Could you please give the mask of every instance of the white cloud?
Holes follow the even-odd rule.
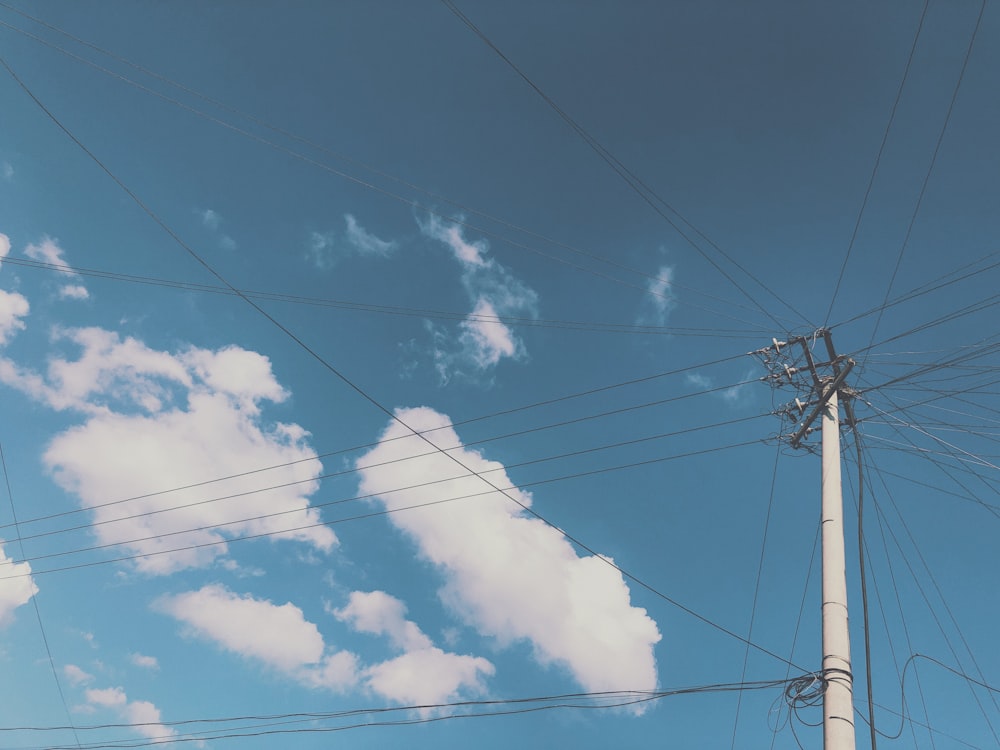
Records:
[[[6,554],[2,546],[0,546],[0,627],[12,620],[14,610],[31,600],[32,596],[38,592],[38,588],[30,574],[31,570],[30,562],[12,563]]]
[[[329,270],[335,266],[339,260],[355,255],[379,258],[386,258],[393,254],[398,247],[398,243],[381,239],[362,227],[352,214],[344,214],[346,228],[342,237],[338,231],[311,232],[307,246],[307,258],[320,270]]]
[[[127,696],[124,690],[118,686],[113,688],[93,689],[86,690],[85,695],[87,702],[93,705],[104,707],[117,707],[127,705]]]
[[[244,657],[257,659],[281,671],[292,672],[305,666],[320,663],[324,650],[324,641],[315,624],[308,622],[299,608],[290,603],[275,605],[268,601],[239,595],[218,584],[206,586],[199,590],[160,598],[155,606],[185,623],[193,634],[214,641],[230,651]]]
[[[495,320],[497,313],[492,303],[485,298],[480,298],[470,316],[460,324],[461,332],[459,338],[466,356],[472,360],[478,369],[484,370],[495,365],[504,357],[516,357],[522,348],[521,342],[503,322]]]
[[[101,543],[119,545],[130,554],[143,555],[194,545],[212,545],[136,560],[139,570],[160,575],[188,567],[206,566],[227,553],[225,539],[243,535],[272,534],[281,539],[294,539],[326,553],[338,542],[330,528],[316,525],[321,520],[317,510],[309,507],[309,497],[317,488],[322,466],[307,443],[308,433],[296,424],[266,423],[260,417],[261,401],[282,401],[288,394],[274,378],[268,357],[235,346],[213,351],[193,347],[176,354],[154,350],[139,341],[97,328],[57,330],[56,343],[67,342],[80,351],[76,359],[52,356],[44,374],[23,369],[0,357],[0,380],[57,410],[78,410],[87,416],[86,421],[57,435],[48,446],[43,459],[59,485],[80,498],[83,507],[93,507],[94,532]],[[105,505],[110,501],[243,473],[249,469],[279,465],[283,468],[179,491],[141,497],[124,505]],[[239,501],[204,502],[214,498],[241,494]]]
[[[407,652],[399,656],[368,668],[365,673],[367,686],[375,692],[403,705],[424,705],[448,702],[464,691],[480,693],[486,689],[482,677],[493,675],[495,670],[492,664],[484,658],[445,652],[435,646]]]
[[[13,166],[9,162],[5,161],[2,164],[2,173],[5,180],[10,181],[12,180],[15,172]]]
[[[154,607],[176,618],[187,626],[189,634],[206,639],[244,658],[258,661],[289,676],[306,686],[342,690],[357,684],[357,658],[351,652],[328,650],[316,625],[306,620],[302,610],[290,602],[280,605],[250,596],[241,596],[218,584],[213,584],[196,591],[162,597],[155,602]]]
[[[464,238],[461,226],[455,223],[445,221],[436,216],[430,215],[425,222],[419,222],[419,226],[425,235],[431,238],[439,240],[451,249],[456,259],[465,266],[484,266],[491,262],[484,257],[488,251],[489,247],[485,241],[469,241]]]
[[[704,390],[710,390],[713,386],[713,382],[710,378],[699,373],[689,373],[685,375],[685,380],[691,385]]]
[[[45,236],[40,244],[29,244],[25,249],[25,255],[33,260],[55,266],[66,266],[67,262],[64,256],[64,251],[55,239]],[[62,285],[58,292],[59,299],[70,299],[81,300],[89,298],[89,293],[85,286],[79,283]],[[78,279],[79,275],[75,271],[63,268],[58,271],[61,275]]]
[[[472,312],[459,324],[458,334],[452,339],[438,329],[432,329],[434,362],[443,382],[455,374],[481,373],[493,368],[504,358],[519,360],[527,354],[524,344],[499,317],[538,317],[538,294],[495,260],[487,256],[489,245],[484,241],[471,242],[466,240],[459,225],[446,223],[434,215],[425,220],[418,222],[421,230],[426,236],[444,243],[462,267],[461,281],[473,306]]]
[[[482,692],[482,677],[493,674],[493,665],[483,658],[447,653],[435,647],[415,624],[405,619],[405,605],[384,592],[353,592],[345,608],[335,611],[336,616],[361,632],[387,636],[395,649],[404,651],[401,655],[363,668],[354,653],[334,649],[327,644],[316,625],[306,619],[301,609],[289,602],[281,605],[249,596],[241,596],[216,583],[195,591],[161,597],[153,606],[183,622],[189,634],[208,640],[241,657],[259,662],[308,687],[342,691],[360,686],[396,702],[406,704],[444,702],[464,690]]]
[[[423,557],[435,564],[446,578],[440,596],[466,623],[503,644],[521,640],[530,642],[541,663],[562,665],[586,690],[653,689],[658,681],[653,646],[661,639],[656,624],[643,609],[631,605],[629,588],[618,571],[594,556],[580,557],[561,533],[525,513],[508,498],[489,489],[482,480],[470,476],[442,453],[401,460],[428,451],[428,445],[395,421],[382,434],[380,444],[358,460],[362,494],[376,494],[390,511],[430,501],[475,494],[479,496],[448,504],[392,513],[388,519],[416,542]],[[436,444],[449,447],[462,445],[445,416],[427,408],[398,410],[400,420],[419,431],[445,427],[433,433]],[[501,465],[469,449],[449,452],[476,472],[489,472],[490,481],[500,487],[511,485]],[[532,497],[526,492],[511,489],[508,493],[527,506]],[[449,478],[444,482],[402,491],[393,489]]]
[[[8,255],[11,248],[11,245],[9,237],[6,234],[0,233],[0,261]]]
[[[63,256],[64,252],[55,239],[45,236],[40,244],[29,244],[25,249],[25,255],[30,258],[39,262],[57,266],[65,266],[66,262]],[[73,275],[72,271],[65,270],[61,272],[67,275]]]
[[[211,209],[205,209],[198,212],[201,218],[203,225],[213,230],[218,229],[221,224],[221,218],[218,213]]]
[[[91,683],[94,679],[94,676],[88,673],[78,666],[74,664],[66,664],[63,668],[64,675],[71,685],[78,687],[82,685]]]
[[[140,654],[142,653],[130,653],[130,660],[133,665],[146,669],[155,670],[159,670],[159,664],[156,657]]]
[[[673,294],[674,270],[672,266],[662,265],[656,273],[656,277],[648,280],[646,286],[647,293],[643,299],[642,306],[637,322],[641,325],[665,325],[670,313],[675,306],[676,302]]]
[[[134,731],[149,739],[167,742],[177,734],[176,730],[163,725],[161,712],[153,703],[146,701],[129,701],[126,692],[120,687],[99,689],[87,689],[85,695],[89,708],[97,707],[115,710],[122,719],[133,726]]]
[[[306,257],[320,270],[329,270],[335,265],[336,259],[334,252],[336,237],[333,232],[322,233],[313,231],[310,235],[307,245]]]
[[[752,396],[750,391],[745,387],[750,383],[757,380],[755,371],[750,370],[744,376],[744,382],[722,389],[717,389],[712,379],[699,373],[688,373],[685,377],[687,383],[703,391],[713,391],[712,395],[734,406],[745,404]]]
[[[345,607],[334,612],[337,618],[350,624],[356,631],[378,635],[387,635],[396,647],[406,651],[424,649],[432,645],[430,639],[423,633],[416,624],[405,618],[406,607],[402,601],[382,591],[363,592],[355,591],[350,594],[349,601]]]
[[[0,290],[0,345],[6,345],[16,332],[25,328],[24,318],[29,314],[30,307],[26,298],[19,293]]]
[[[397,243],[380,239],[363,228],[351,214],[345,214],[346,230],[345,236],[349,244],[360,254],[369,256],[386,257],[392,254],[397,249]]]
[[[62,299],[85,300],[89,298],[89,291],[83,285],[63,285],[59,291],[59,297]]]
[[[347,606],[333,613],[337,618],[350,624],[356,631],[387,637],[392,645],[403,653],[399,656],[374,665],[364,670],[364,678],[369,689],[401,704],[428,704],[445,702],[464,692],[482,693],[485,689],[483,678],[495,674],[494,665],[484,658],[445,652],[434,645],[415,623],[405,618],[406,608],[402,601],[382,591],[362,592],[351,592]]]

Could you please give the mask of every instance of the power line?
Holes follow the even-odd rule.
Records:
[[[889,282],[883,303],[872,331],[870,344],[874,340],[881,322],[883,313],[898,272],[918,215],[924,199],[928,185],[942,145],[967,68],[973,47],[979,30],[986,6],[986,0],[982,0],[981,6],[965,52],[962,65],[947,109],[945,118],[935,144],[927,171],[925,175]]]
[[[385,440],[322,453],[306,458],[277,464],[133,496],[122,499],[92,504],[85,507],[22,520],[21,525],[38,522],[186,490],[312,461],[336,455],[367,449],[388,442],[407,439],[409,434]],[[727,391],[756,381],[748,380],[732,385],[721,386],[646,403],[628,406],[505,434],[463,443],[465,447],[566,426],[675,402],[698,396]],[[586,391],[459,421],[422,431],[424,435],[524,410],[642,382],[677,372],[672,371]],[[355,470],[346,470],[230,495],[217,499],[227,499],[314,481],[350,473]],[[202,501],[174,508],[185,508],[211,501]],[[437,451],[411,456],[432,455]],[[10,526],[0,524],[0,530]],[[87,528],[93,524],[88,525],[75,528]]]
[[[462,216],[450,216],[431,207],[322,162],[221,119],[166,95],[1,20],[0,27],[8,28],[110,76],[217,125],[353,183],[458,226],[476,231],[504,242],[512,247],[529,252],[594,276],[641,291],[645,294],[670,300],[670,295],[658,291],[649,285],[641,286],[572,262],[468,221]],[[431,192],[281,129],[269,125],[258,118],[198,93],[180,84],[171,84],[228,110],[236,112],[268,129],[309,145],[328,155],[362,166],[379,175],[403,184],[419,192],[444,200],[460,209],[540,239],[572,252],[659,282],[664,280],[548,237],[477,210],[466,207],[455,201]],[[733,302],[672,281],[671,288],[685,289],[699,295],[745,309],[751,309]],[[689,301],[689,306],[742,323],[746,321]],[[169,81],[151,71],[146,71],[150,75]]]
[[[210,498],[183,504],[164,507],[86,524],[27,535],[17,534],[20,542],[82,530],[89,530],[97,527],[124,521],[134,520],[265,492],[290,486],[372,469],[378,469],[416,459],[437,455],[438,451],[430,451],[344,470],[312,478]],[[692,433],[704,430],[725,427],[759,418],[768,414],[728,420],[718,423],[673,431],[569,452],[542,458],[530,459],[481,472],[485,474],[574,457]],[[116,542],[86,549],[85,551],[129,544],[268,519],[296,513],[308,513],[313,510],[371,497],[367,494],[343,500],[316,503],[299,508],[295,508],[188,529],[161,533],[140,539]],[[434,480],[423,484],[389,490],[379,494],[395,493],[417,487],[449,482],[468,475],[458,475]],[[462,449],[477,443],[467,443],[445,451]],[[61,552],[41,557],[52,557],[71,553]],[[91,510],[97,506],[89,506],[84,510]]]
[[[61,681],[58,674],[37,600],[37,586],[30,596],[38,626],[49,664],[61,703],[72,731],[77,748],[80,748],[80,739],[73,725],[72,719]],[[19,537],[17,514],[2,444],[0,442],[0,466],[3,472],[5,486],[11,510],[15,531]],[[17,539],[22,558],[25,556],[23,542]],[[33,581],[29,580],[29,585],[33,586]]]
[[[497,492],[505,496],[512,492],[554,483],[637,468],[679,459],[712,454],[728,450],[761,444],[762,440],[750,440],[737,443],[657,457],[521,483],[501,488],[493,488],[477,492],[419,503],[403,507],[371,512],[349,517],[311,523],[280,530],[263,532],[162,550],[152,551],[56,569],[35,570],[28,574],[0,576],[0,580],[23,577],[144,558],[222,545],[234,542],[276,537],[303,530],[390,515],[394,513],[430,507],[456,501],[486,496]],[[299,508],[277,512],[252,518],[172,532],[165,532],[146,537],[38,555],[8,562],[0,565],[31,562],[132,544],[213,529],[218,527],[338,505],[377,497],[382,494],[397,493],[445,483],[471,476],[467,474],[427,481],[382,491],[316,504],[304,509]]]
[[[745,297],[781,329],[782,324],[696,243],[664,210],[665,209],[675,216],[718,253],[794,314],[810,325],[807,319],[710,239],[646,184],[571,117],[519,67],[472,21],[450,0],[441,0],[444,6],[500,57],[549,107],[555,111],[614,172],[662,218],[697,252],[707,261]]]
[[[730,329],[714,329],[690,327],[611,323],[494,315],[471,312],[447,311],[423,308],[413,308],[326,298],[320,298],[265,291],[239,290],[243,295],[254,299],[347,310],[426,319],[463,320],[496,323],[515,326],[576,330],[585,332],[708,337],[739,339],[758,337],[755,332]],[[139,284],[230,296],[239,296],[225,287],[78,267],[65,264],[58,264],[6,256],[3,263],[25,267]]]
[[[844,258],[825,319],[824,328],[829,322],[839,290],[858,235],[861,224],[879,168],[884,150],[890,133],[915,54],[918,42],[928,10],[930,0],[925,0],[903,73],[876,156]]]

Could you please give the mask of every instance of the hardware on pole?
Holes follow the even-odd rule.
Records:
[[[761,359],[769,374],[761,379],[777,388],[789,388],[795,391],[794,399],[776,413],[792,423],[790,431],[779,436],[795,449],[803,448],[815,452],[815,446],[805,441],[814,431],[821,430],[822,468],[821,472],[822,586],[822,675],[825,687],[823,695],[824,750],[856,750],[853,716],[853,677],[851,667],[848,620],[841,478],[840,428],[839,397],[844,395],[849,419],[853,419],[849,404],[854,391],[844,384],[854,365],[854,360],[836,354],[830,330],[820,329],[811,335],[795,337],[783,342],[772,338],[772,345],[751,353]],[[825,359],[816,360],[813,349],[821,338],[825,346]]]

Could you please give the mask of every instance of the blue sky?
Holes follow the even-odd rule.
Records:
[[[997,313],[1000,15],[981,3],[483,2],[83,4],[0,2],[3,70],[0,74],[0,436],[8,487],[0,509],[0,745],[11,748],[176,746],[411,747],[687,746],[792,748],[819,743],[819,708],[787,708],[786,681],[820,668],[818,527],[819,455],[777,439],[792,428],[778,413],[797,392],[769,387],[758,349],[829,325],[838,350],[857,362],[849,379],[861,442],[874,712],[883,747],[996,747],[1000,716],[992,686],[1000,685],[997,648]],[[843,468],[858,747],[869,747],[858,553],[856,437],[846,429]]]

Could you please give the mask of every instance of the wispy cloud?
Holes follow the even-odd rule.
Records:
[[[502,319],[507,316],[538,317],[538,294],[494,259],[488,256],[489,246],[486,241],[468,241],[459,225],[447,223],[433,215],[418,223],[424,235],[447,246],[462,269],[461,281],[474,308],[460,324],[452,337],[435,328],[433,356],[440,378],[444,383],[456,375],[481,374],[496,366],[503,359],[523,359],[527,354],[524,343]]]
[[[237,249],[237,242],[230,236],[220,231],[223,223],[223,218],[219,213],[210,208],[195,211],[199,217],[203,225],[214,233],[217,237],[219,244],[223,249],[231,251]]]
[[[647,280],[646,287],[646,294],[642,301],[637,321],[638,325],[653,325],[660,326],[665,325],[676,304],[675,297],[673,293],[674,267],[664,265],[659,268],[654,277]]]
[[[752,397],[752,392],[747,388],[755,379],[755,372],[751,370],[744,374],[743,381],[727,388],[717,389],[713,379],[697,372],[685,374],[685,379],[688,384],[704,391],[713,391],[712,395],[734,406],[746,404]]]
[[[214,230],[219,228],[221,224],[221,218],[218,213],[211,209],[205,209],[198,212],[201,218],[203,225]]]
[[[63,249],[55,239],[46,236],[39,244],[29,244],[25,249],[25,255],[32,259],[58,268],[61,275],[73,278],[75,283],[62,285],[57,295],[62,299],[83,300],[89,298],[89,293],[79,280],[79,274],[68,268]]]
[[[346,240],[359,254],[380,257],[386,257],[392,254],[397,248],[397,243],[380,239],[363,228],[351,214],[345,214],[346,230]]]
[[[306,250],[306,258],[320,270],[330,270],[340,261],[353,256],[376,258],[389,258],[398,248],[398,242],[383,240],[364,228],[352,214],[345,214],[344,219],[346,227],[344,231],[333,230],[322,232],[314,231],[310,233]]]
[[[557,664],[567,669],[586,690],[653,689],[658,681],[653,647],[660,639],[659,629],[644,609],[631,605],[629,588],[619,572],[594,555],[580,557],[561,533],[523,512],[514,502],[464,471],[443,454],[427,454],[427,444],[397,422],[391,422],[382,435],[378,446],[357,460],[363,494],[375,495],[388,511],[445,498],[475,496],[472,500],[451,502],[445,510],[429,508],[419,512],[390,513],[388,520],[416,543],[422,557],[434,565],[446,581],[439,595],[455,614],[480,633],[503,644],[527,641],[541,664]],[[502,465],[464,447],[444,415],[427,408],[397,410],[398,418],[415,431],[436,430],[434,440],[472,471],[488,473],[491,483],[505,488],[513,485]],[[508,492],[527,507],[533,500],[528,493],[512,489]]]
[[[3,161],[0,167],[0,173],[2,173],[3,179],[6,181],[12,181],[15,173],[13,166],[7,161]]]

